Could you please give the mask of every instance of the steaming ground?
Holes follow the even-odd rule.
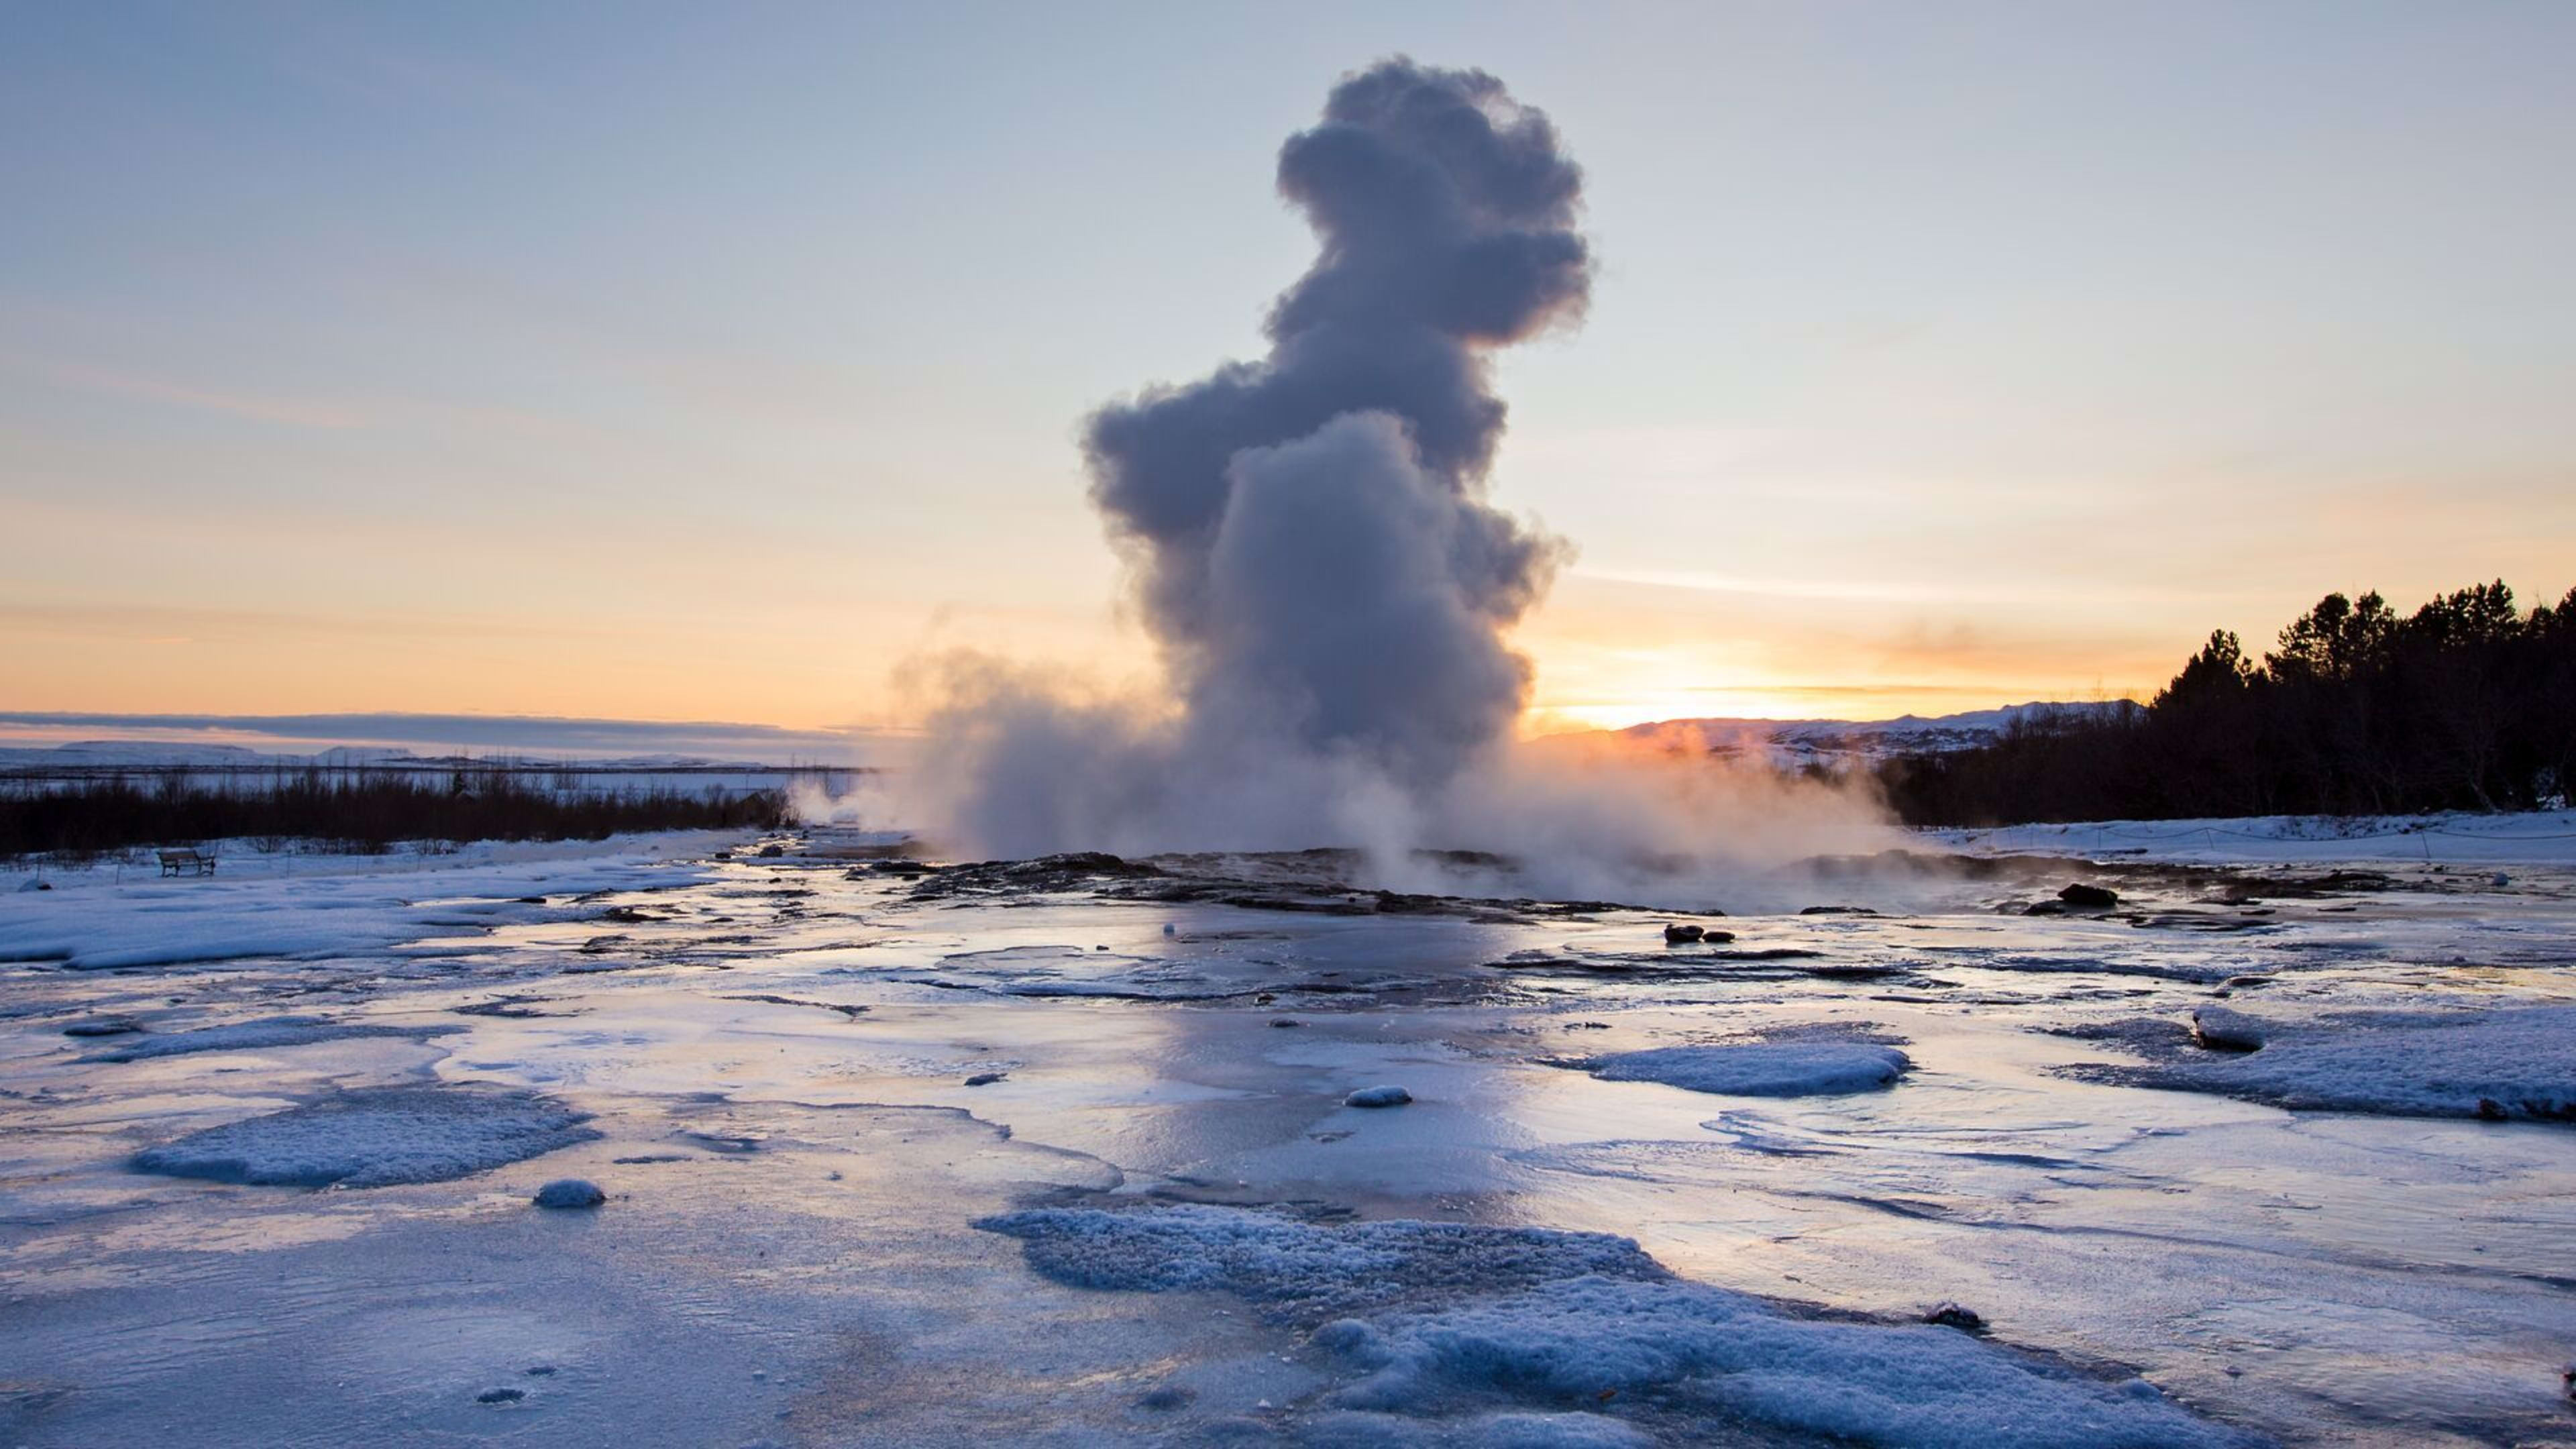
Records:
[[[2576,1030],[2576,861],[2528,817],[2302,844],[2280,823],[2210,825],[2175,863],[2010,853],[1811,860],[1676,914],[1514,890],[1508,861],[1419,856],[1417,892],[1387,889],[1348,851],[927,866],[883,859],[882,837],[819,829],[770,858],[699,836],[372,861],[233,854],[223,878],[167,883],[95,868],[1,895],[0,1428],[9,1443],[1014,1443],[2495,1444],[2569,1437],[2560,1370],[2576,1350]],[[599,1183],[604,1207],[547,1212],[530,1196],[566,1176]],[[2116,891],[2107,910],[2058,903],[2074,882]],[[1373,1087],[1403,1088],[1403,1106],[1349,1105]]]

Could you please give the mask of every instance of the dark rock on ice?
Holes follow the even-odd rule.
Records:
[[[2260,1050],[2265,1042],[2265,1024],[2258,1019],[2224,1007],[2205,1006],[2194,1009],[2191,1015],[2193,1041],[2207,1049],[2242,1053]]]
[[[593,1183],[583,1179],[567,1178],[546,1183],[531,1200],[537,1207],[549,1209],[577,1209],[598,1207],[606,1201],[606,1194]]]
[[[2058,894],[2058,899],[2067,905],[2079,909],[2110,909],[2119,903],[2119,896],[2109,889],[2084,883],[2074,883],[2066,886]]]
[[[477,1395],[476,1401],[483,1404],[494,1405],[519,1402],[527,1397],[524,1390],[512,1387],[490,1389]]]

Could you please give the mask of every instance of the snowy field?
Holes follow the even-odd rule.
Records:
[[[823,1445],[1189,1443],[1407,1445],[2459,1445],[2576,1443],[2564,1371],[2576,1347],[2576,814],[2372,822],[2208,821],[1946,832],[1903,854],[1781,873],[1697,914],[1364,890],[1331,855],[923,868],[846,831],[763,840],[693,835],[370,858],[229,854],[218,877],[168,880],[111,866],[0,882],[0,1443]],[[548,1211],[531,1197],[567,1177],[598,1184],[604,1204]]]

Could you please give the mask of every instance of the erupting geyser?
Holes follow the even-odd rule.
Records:
[[[1087,424],[1093,497],[1132,568],[1138,613],[1158,644],[1167,687],[1150,699],[1085,699],[1062,682],[992,662],[950,660],[908,817],[964,853],[1021,857],[1054,852],[1364,848],[1380,884],[1400,883],[1417,847],[1479,847],[1521,860],[1512,889],[1687,897],[1715,873],[1853,841],[1877,816],[1867,801],[1699,759],[1512,747],[1512,729],[1530,694],[1531,667],[1504,636],[1543,593],[1565,546],[1491,506],[1483,488],[1506,418],[1488,377],[1491,352],[1582,314],[1592,258],[1575,226],[1582,181],[1548,121],[1481,71],[1430,69],[1399,57],[1343,79],[1318,123],[1282,146],[1277,183],[1317,232],[1318,260],[1270,308],[1268,356],[1104,407]]]

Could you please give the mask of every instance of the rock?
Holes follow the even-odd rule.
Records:
[[[143,1030],[141,1023],[129,1017],[98,1017],[75,1021],[62,1028],[62,1035],[84,1038],[104,1037],[139,1032]]]
[[[2050,900],[2031,904],[2023,909],[2022,914],[2029,916],[2063,916],[2069,914],[2069,909],[2063,902]]]
[[[2480,1120],[2498,1122],[2509,1120],[2511,1114],[2502,1104],[2490,1098],[2482,1097],[2477,1100],[2474,1110],[2475,1114]]]
[[[1283,1029],[1300,1027],[1302,1023],[1290,1018],[1273,1018],[1268,1024],[1273,1028]]]
[[[1944,1302],[1927,1311],[1922,1321],[1928,1324],[1953,1328],[1973,1334],[1983,1335],[1989,1326],[1981,1315],[1973,1310],[1954,1302]]]
[[[606,1201],[606,1196],[598,1186],[584,1179],[567,1178],[555,1180],[544,1185],[532,1199],[537,1207],[549,1209],[584,1209],[598,1207]]]
[[[1135,1401],[1138,1408],[1158,1412],[1167,1412],[1185,1407],[1196,1398],[1194,1392],[1184,1387],[1166,1384],[1147,1391]]]
[[[965,1079],[964,1085],[971,1088],[992,1084],[1005,1080],[1008,1074],[1004,1072],[995,1071],[975,1074]]]
[[[2224,1007],[2202,1005],[2191,1012],[2191,1030],[2195,1042],[2206,1049],[2244,1053],[2261,1049],[2265,1045],[2266,1027],[2261,1020]]]
[[[1408,1104],[1413,1100],[1409,1092],[1400,1086],[1382,1085],[1355,1090],[1344,1098],[1344,1106],[1358,1108],[1389,1108]]]
[[[2084,883],[2074,883],[2062,888],[2057,898],[2068,906],[2079,909],[2111,909],[2119,903],[2119,895],[2108,889]]]
[[[769,844],[761,847],[757,853],[760,858],[780,858],[786,854],[783,846],[776,844]]]
[[[488,1390],[476,1396],[476,1402],[491,1405],[514,1403],[525,1400],[526,1394],[524,1390],[514,1387],[505,1387]]]
[[[1803,916],[1851,915],[1855,916],[1875,916],[1879,912],[1870,908],[1840,905],[1818,905],[1804,908],[1798,913]]]
[[[557,1371],[556,1367],[550,1364],[539,1364],[528,1368],[523,1372],[530,1376],[553,1376]]]
[[[1697,943],[1702,941],[1706,933],[1704,927],[1693,924],[1668,924],[1663,929],[1663,938],[1667,945]]]

